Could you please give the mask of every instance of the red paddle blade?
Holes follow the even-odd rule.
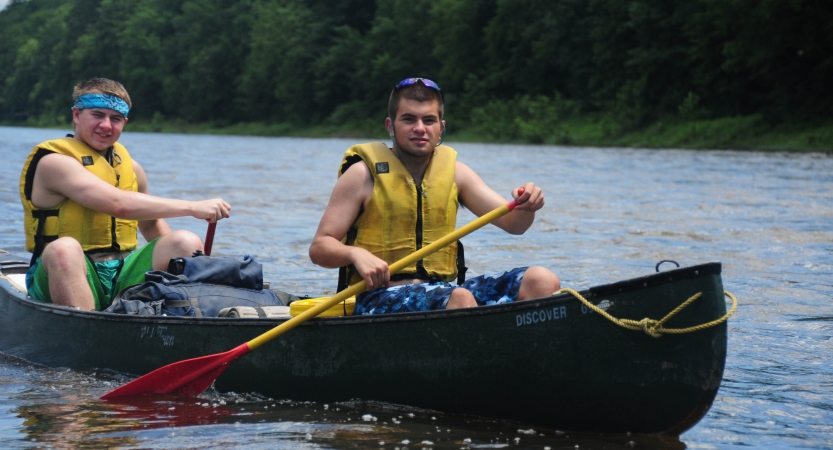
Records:
[[[227,368],[228,364],[250,352],[247,342],[227,352],[176,362],[157,369],[103,395],[100,399],[109,399],[128,396],[138,396],[160,394],[174,394],[184,396],[197,396],[210,386],[219,375]]]

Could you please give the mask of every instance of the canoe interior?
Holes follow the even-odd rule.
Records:
[[[256,392],[275,398],[329,402],[355,399],[372,400],[514,421],[572,431],[680,434],[698,422],[708,411],[721,383],[726,355],[727,329],[725,323],[700,331],[656,338],[617,326],[585,307],[568,293],[537,300],[460,310],[357,317],[316,318],[231,364],[215,383],[219,391]],[[138,376],[175,361],[226,351],[282,323],[284,319],[255,319],[143,317],[79,311],[35,302],[0,277],[0,351],[35,363],[81,369],[108,369]],[[726,311],[720,263],[715,262],[673,270],[584,290],[581,294],[594,304],[607,305],[607,312],[623,319],[661,318],[695,293],[702,297],[665,324],[669,328],[691,327],[722,317]],[[3,274],[25,271],[26,259],[0,253]],[[16,259],[23,261],[25,266],[8,262]]]

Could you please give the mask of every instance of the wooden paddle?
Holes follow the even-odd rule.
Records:
[[[209,222],[204,245],[204,253],[206,256],[210,256],[214,238],[215,231],[217,223],[215,222]]]
[[[222,353],[176,362],[157,369],[103,395],[101,399],[110,399],[118,397],[160,394],[173,394],[187,396],[196,396],[209,387],[230,363],[301,324],[313,318],[338,303],[365,290],[367,285],[361,281],[293,318],[253,339],[231,350]],[[515,200],[499,207],[427,246],[390,265],[389,269],[391,274],[397,273],[406,267],[512,211],[518,205]],[[519,195],[524,192],[520,188]]]

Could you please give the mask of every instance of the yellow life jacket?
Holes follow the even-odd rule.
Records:
[[[370,201],[354,222],[345,240],[346,244],[364,248],[390,265],[455,230],[458,204],[458,191],[454,180],[455,174],[456,151],[446,146],[438,146],[426,170],[421,186],[417,186],[412,176],[393,151],[383,144],[377,142],[353,146],[347,150],[339,170],[339,178],[354,162],[363,161],[367,165],[373,178],[374,186]],[[404,269],[398,274],[451,281],[457,276],[457,243],[453,243]],[[349,285],[361,281],[361,276],[350,266],[346,279]]]
[[[73,157],[88,170],[104,181],[122,190],[138,192],[138,185],[131,157],[127,151],[121,144],[117,143],[103,155],[79,140],[69,137],[47,141],[36,146],[26,160],[20,180],[20,195],[24,210],[24,222],[27,250],[33,253],[33,262],[42,253],[47,244],[61,237],[72,237],[78,241],[85,252],[116,251],[129,251],[137,248],[137,221],[117,218],[87,208],[68,198],[54,208],[38,208],[31,201],[35,172],[40,158],[53,153],[57,153]]]

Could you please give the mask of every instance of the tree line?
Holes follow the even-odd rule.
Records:
[[[135,104],[130,119],[144,121],[176,120],[223,125],[248,122],[339,125],[383,117],[388,94],[396,82],[411,75],[431,78],[442,86],[449,116],[456,123],[488,133],[491,125],[546,126],[571,115],[598,115],[623,131],[665,118],[711,118],[759,114],[771,121],[812,121],[833,118],[833,2],[820,0],[431,0],[128,0],[13,0],[0,14],[0,119],[3,123],[66,124],[73,84],[95,75],[120,80],[127,88]],[[519,122],[518,117],[539,117],[538,122]]]

